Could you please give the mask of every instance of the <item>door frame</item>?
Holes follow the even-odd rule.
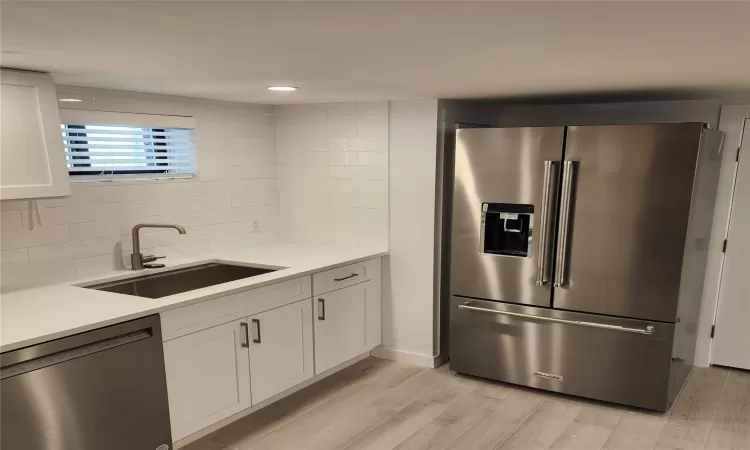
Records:
[[[711,237],[709,243],[709,255],[706,268],[700,313],[697,332],[698,336],[695,353],[694,365],[707,368],[710,364],[712,340],[711,332],[718,309],[720,287],[725,254],[722,250],[724,241],[728,236],[730,218],[735,189],[735,184],[739,163],[737,159],[737,151],[741,147],[744,131],[750,140],[750,127],[745,128],[746,120],[750,120],[750,104],[722,106],[718,128],[725,133],[722,149],[722,157],[718,190],[712,225]]]

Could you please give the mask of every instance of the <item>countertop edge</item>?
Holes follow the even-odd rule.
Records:
[[[140,318],[206,301],[244,291],[250,290],[296,278],[307,276],[337,267],[388,255],[388,251],[367,252],[352,258],[342,258],[338,260],[320,265],[312,265],[300,270],[269,279],[254,282],[251,278],[247,279],[245,284],[237,286],[218,292],[208,292],[204,295],[194,297],[184,293],[155,300],[169,301],[170,297],[177,298],[174,302],[163,304],[158,304],[153,307],[130,313],[118,315],[117,313],[111,317],[74,327],[17,340],[10,343],[0,343],[0,353],[4,353],[45,342]],[[78,282],[65,286],[57,286],[57,288],[82,288],[81,285],[90,284],[90,282]],[[231,257],[226,258],[214,257],[205,260],[219,260],[232,261]],[[179,296],[189,297],[179,301]],[[102,280],[110,279],[113,277],[106,277]],[[115,278],[128,278],[126,276]],[[215,288],[212,286],[204,289]],[[291,270],[295,267],[287,267]]]

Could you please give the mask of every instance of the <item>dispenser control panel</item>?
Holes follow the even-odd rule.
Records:
[[[486,254],[517,257],[531,257],[534,206],[529,204],[489,203],[483,203],[481,217],[480,251]]]

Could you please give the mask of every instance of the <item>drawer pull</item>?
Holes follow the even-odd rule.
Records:
[[[249,348],[249,342],[248,325],[245,321],[240,323],[241,333],[241,347],[245,348]]]
[[[323,298],[319,298],[318,301],[318,320],[324,321],[325,319],[325,301]]]
[[[491,313],[529,319],[572,325],[612,330],[645,335],[652,335],[654,331],[654,327],[649,325],[644,328],[632,328],[615,325],[605,324],[593,322],[579,321],[538,316],[527,314],[503,311],[473,306],[471,301],[458,305],[459,308],[474,311]]]
[[[252,319],[253,329],[253,343],[261,343],[261,334],[260,323],[259,319]]]
[[[343,281],[349,279],[359,276],[359,274],[358,273],[354,273],[350,275],[342,278],[334,278],[334,281],[337,282]]]

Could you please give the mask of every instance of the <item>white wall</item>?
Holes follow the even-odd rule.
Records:
[[[276,124],[276,144],[278,167],[278,181],[280,204],[281,239],[288,242],[342,246],[354,246],[382,249],[388,249],[388,102],[362,102],[278,106],[274,108]]]
[[[435,221],[435,192],[437,133],[437,99],[423,100],[390,101],[390,255],[384,260],[383,275],[383,347],[376,350],[380,356],[428,366],[434,363],[435,350],[432,338],[435,332],[434,313]]]
[[[723,246],[723,241],[728,238],[728,233],[733,200],[735,192],[735,183],[738,166],[736,159],[736,150],[742,143],[745,118],[750,118],[750,105],[729,105],[722,107],[719,129],[725,133],[723,145],[723,152],[716,204],[714,212],[709,248],[715,249],[709,255],[703,288],[701,309],[698,324],[698,339],[696,347],[694,365],[702,367],[706,367],[710,365],[713,340],[710,336],[712,327],[715,322],[719,297],[723,292],[721,288],[725,255],[718,250]]]
[[[194,116],[197,126],[195,133],[199,177],[188,181],[96,183],[74,183],[72,196],[67,198],[2,202],[2,229],[0,233],[2,286],[4,290],[95,275],[123,266],[131,251],[130,229],[138,222],[167,222],[186,226],[188,233],[182,236],[172,230],[142,231],[142,252],[168,256],[255,245],[274,240],[277,227],[278,209],[272,107],[166,96],[76,88],[58,87],[58,94],[84,99],[84,102],[64,105],[72,108],[124,112]],[[250,222],[260,218],[260,233],[251,233]]]

